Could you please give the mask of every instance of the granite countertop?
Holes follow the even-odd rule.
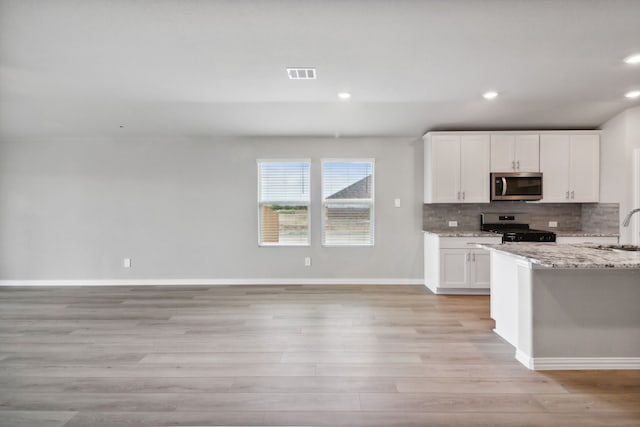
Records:
[[[445,229],[434,229],[422,230],[426,233],[434,234],[440,237],[494,237],[501,238],[500,234],[484,231],[478,230],[460,229],[453,227]]]
[[[640,251],[616,251],[607,249],[607,245],[599,246],[606,249],[597,249],[598,245],[580,244],[534,243],[522,243],[488,244],[477,244],[478,247],[508,254],[540,266],[554,268],[605,268],[640,269]]]
[[[588,232],[580,230],[575,231],[555,231],[555,234],[560,237],[619,237],[619,233],[603,232]]]
[[[483,231],[476,229],[460,229],[453,227],[449,228],[435,229],[428,229],[422,230],[426,233],[436,234],[440,237],[501,237],[501,235],[495,233]],[[588,232],[580,230],[576,230],[574,231],[554,231],[558,237],[619,237],[619,233]]]

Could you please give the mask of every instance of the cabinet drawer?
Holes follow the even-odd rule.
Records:
[[[475,248],[474,244],[499,244],[501,241],[501,237],[440,237],[439,248],[462,249],[473,249]]]

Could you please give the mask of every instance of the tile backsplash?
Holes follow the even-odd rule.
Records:
[[[588,203],[582,205],[582,225],[583,229],[595,232],[612,233],[619,233],[620,227],[620,222],[619,203]]]
[[[423,229],[437,230],[448,229],[448,221],[454,220],[458,222],[458,229],[477,230],[480,226],[480,214],[484,212],[507,213],[528,213],[529,223],[532,228],[549,229],[548,222],[555,220],[558,224],[557,231],[587,231],[592,232],[619,233],[619,205],[615,203],[591,203],[587,204],[571,203],[528,203],[527,202],[499,202],[480,204],[423,204]]]

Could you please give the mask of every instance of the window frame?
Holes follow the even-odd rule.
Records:
[[[258,226],[257,235],[258,247],[311,247],[311,217],[312,197],[311,172],[312,162],[310,158],[260,158],[256,159],[257,175],[257,222]],[[309,167],[308,181],[309,189],[309,195],[307,203],[307,238],[305,243],[268,243],[262,242],[262,219],[261,210],[263,205],[267,203],[284,205],[291,204],[291,202],[275,201],[265,202],[261,200],[262,192],[261,180],[262,176],[261,163],[307,163]]]
[[[375,182],[375,158],[322,158],[320,164],[320,187],[321,231],[321,247],[349,248],[366,247],[375,247],[375,191],[376,187]],[[368,203],[370,210],[370,243],[362,244],[346,244],[326,243],[325,238],[325,228],[326,224],[324,211],[326,201],[324,197],[324,167],[325,163],[335,163],[333,162],[350,163],[371,163],[371,176],[372,190],[370,199],[345,199],[349,201],[333,201],[330,203]]]

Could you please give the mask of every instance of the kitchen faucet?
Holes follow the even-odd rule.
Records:
[[[636,208],[636,209],[631,210],[626,217],[623,222],[623,226],[625,227],[629,226],[630,220],[633,214],[636,213],[640,212],[640,208]]]

